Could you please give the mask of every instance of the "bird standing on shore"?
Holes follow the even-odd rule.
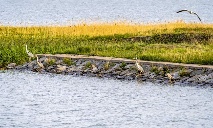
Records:
[[[144,73],[144,69],[142,67],[142,65],[141,67],[137,60],[137,55],[136,58],[135,64],[140,74]]]
[[[175,13],[185,12],[184,11],[191,13],[189,14],[193,14],[197,16],[200,21],[201,22],[202,22],[200,16],[199,18],[198,14],[189,10],[181,10]]]
[[[32,58],[36,56],[30,52],[27,47],[27,44],[26,47],[26,52],[29,57],[29,61],[31,61],[31,57]]]
[[[37,61],[36,61],[39,67],[43,69],[44,67],[42,63],[40,61],[39,63],[38,56],[36,54]]]

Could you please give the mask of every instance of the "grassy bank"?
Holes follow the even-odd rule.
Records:
[[[37,54],[41,53],[62,54],[83,54],[90,55],[107,56],[129,58],[134,58],[136,53],[141,60],[164,61],[186,63],[206,64],[213,65],[213,24],[199,24],[193,23],[173,22],[175,23],[153,24],[129,24],[123,23],[93,24],[87,25],[83,24],[72,26],[27,27],[0,26],[0,67],[4,67],[9,63],[14,62],[18,64],[21,64],[29,60],[25,51],[25,44],[27,44],[30,51]]]

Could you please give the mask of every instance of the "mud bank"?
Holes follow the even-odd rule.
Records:
[[[30,62],[23,65],[16,66],[8,65],[8,68],[14,68],[18,70],[31,70],[37,72],[46,73],[44,72],[52,73],[72,75],[79,75],[97,77],[113,78],[114,79],[129,80],[146,81],[165,84],[193,85],[197,86],[213,86],[213,65],[203,65],[187,64],[183,64],[163,62],[141,61],[138,60],[139,64],[143,67],[144,73],[140,74],[137,69],[135,65],[135,60],[120,58],[102,57],[96,56],[74,55],[70,55],[58,54],[59,55],[44,54],[38,55],[39,60],[38,61],[43,64],[43,68],[38,65],[36,59]],[[172,75],[173,79],[171,80],[165,75],[168,73]]]

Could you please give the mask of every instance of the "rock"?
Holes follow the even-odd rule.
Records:
[[[7,69],[14,69],[16,65],[16,63],[11,63],[7,65]]]
[[[60,73],[61,72],[65,71],[67,67],[65,66],[59,65],[58,64],[56,69],[58,69],[56,71]]]
[[[198,80],[198,81],[205,82],[208,78],[208,76],[206,75],[199,75]]]
[[[99,70],[105,69],[104,68],[103,63],[99,63],[101,64],[97,64],[98,71]]]
[[[203,71],[201,70],[196,70],[194,72],[193,70],[190,74],[190,77],[192,77],[196,75],[203,74]]]
[[[121,76],[119,75],[115,77],[118,79],[124,79],[124,76]]]
[[[57,65],[63,64],[63,60],[58,60],[54,63]]]
[[[192,77],[192,78],[187,79],[186,82],[186,83],[191,82],[189,83],[194,82],[196,81],[196,79]]]
[[[76,62],[76,66],[78,66],[82,64],[82,59],[78,59]]]
[[[155,73],[151,73],[149,76],[149,78],[153,79],[156,75]]]
[[[209,84],[212,84],[213,86],[213,79],[209,79],[209,80],[204,81]]]
[[[129,71],[127,70],[123,71],[119,74],[122,76],[126,76],[127,73],[128,75]]]
[[[180,79],[180,77],[179,72],[174,72],[173,74],[172,72],[173,79],[176,80]]]
[[[132,69],[133,68],[133,64],[128,64],[128,65],[124,67],[127,69]],[[135,66],[134,65],[134,67],[135,67]]]
[[[79,70],[75,67],[71,67],[67,69],[67,72],[74,72]]]
[[[43,63],[44,62],[47,60],[47,57],[42,57],[38,59],[40,60],[39,61]]]
[[[98,70],[98,69],[93,63],[92,65],[92,72],[96,73]]]
[[[54,69],[54,67],[52,66],[48,66],[47,69],[48,70]]]
[[[116,65],[112,67],[112,68],[107,70],[107,72],[112,72],[118,69],[120,69],[120,68],[119,64],[116,64]]]
[[[213,73],[209,73],[211,74],[208,74],[208,79],[213,79]]]

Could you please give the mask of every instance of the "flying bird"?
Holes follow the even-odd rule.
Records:
[[[181,10],[175,13],[185,12],[184,11],[191,13],[189,14],[193,14],[197,16],[200,21],[201,22],[202,22],[200,16],[199,18],[198,14],[192,11],[188,10]]]
[[[28,50],[27,45],[26,46],[26,52],[29,57],[29,61],[31,61],[31,57],[32,58],[36,56]]]

